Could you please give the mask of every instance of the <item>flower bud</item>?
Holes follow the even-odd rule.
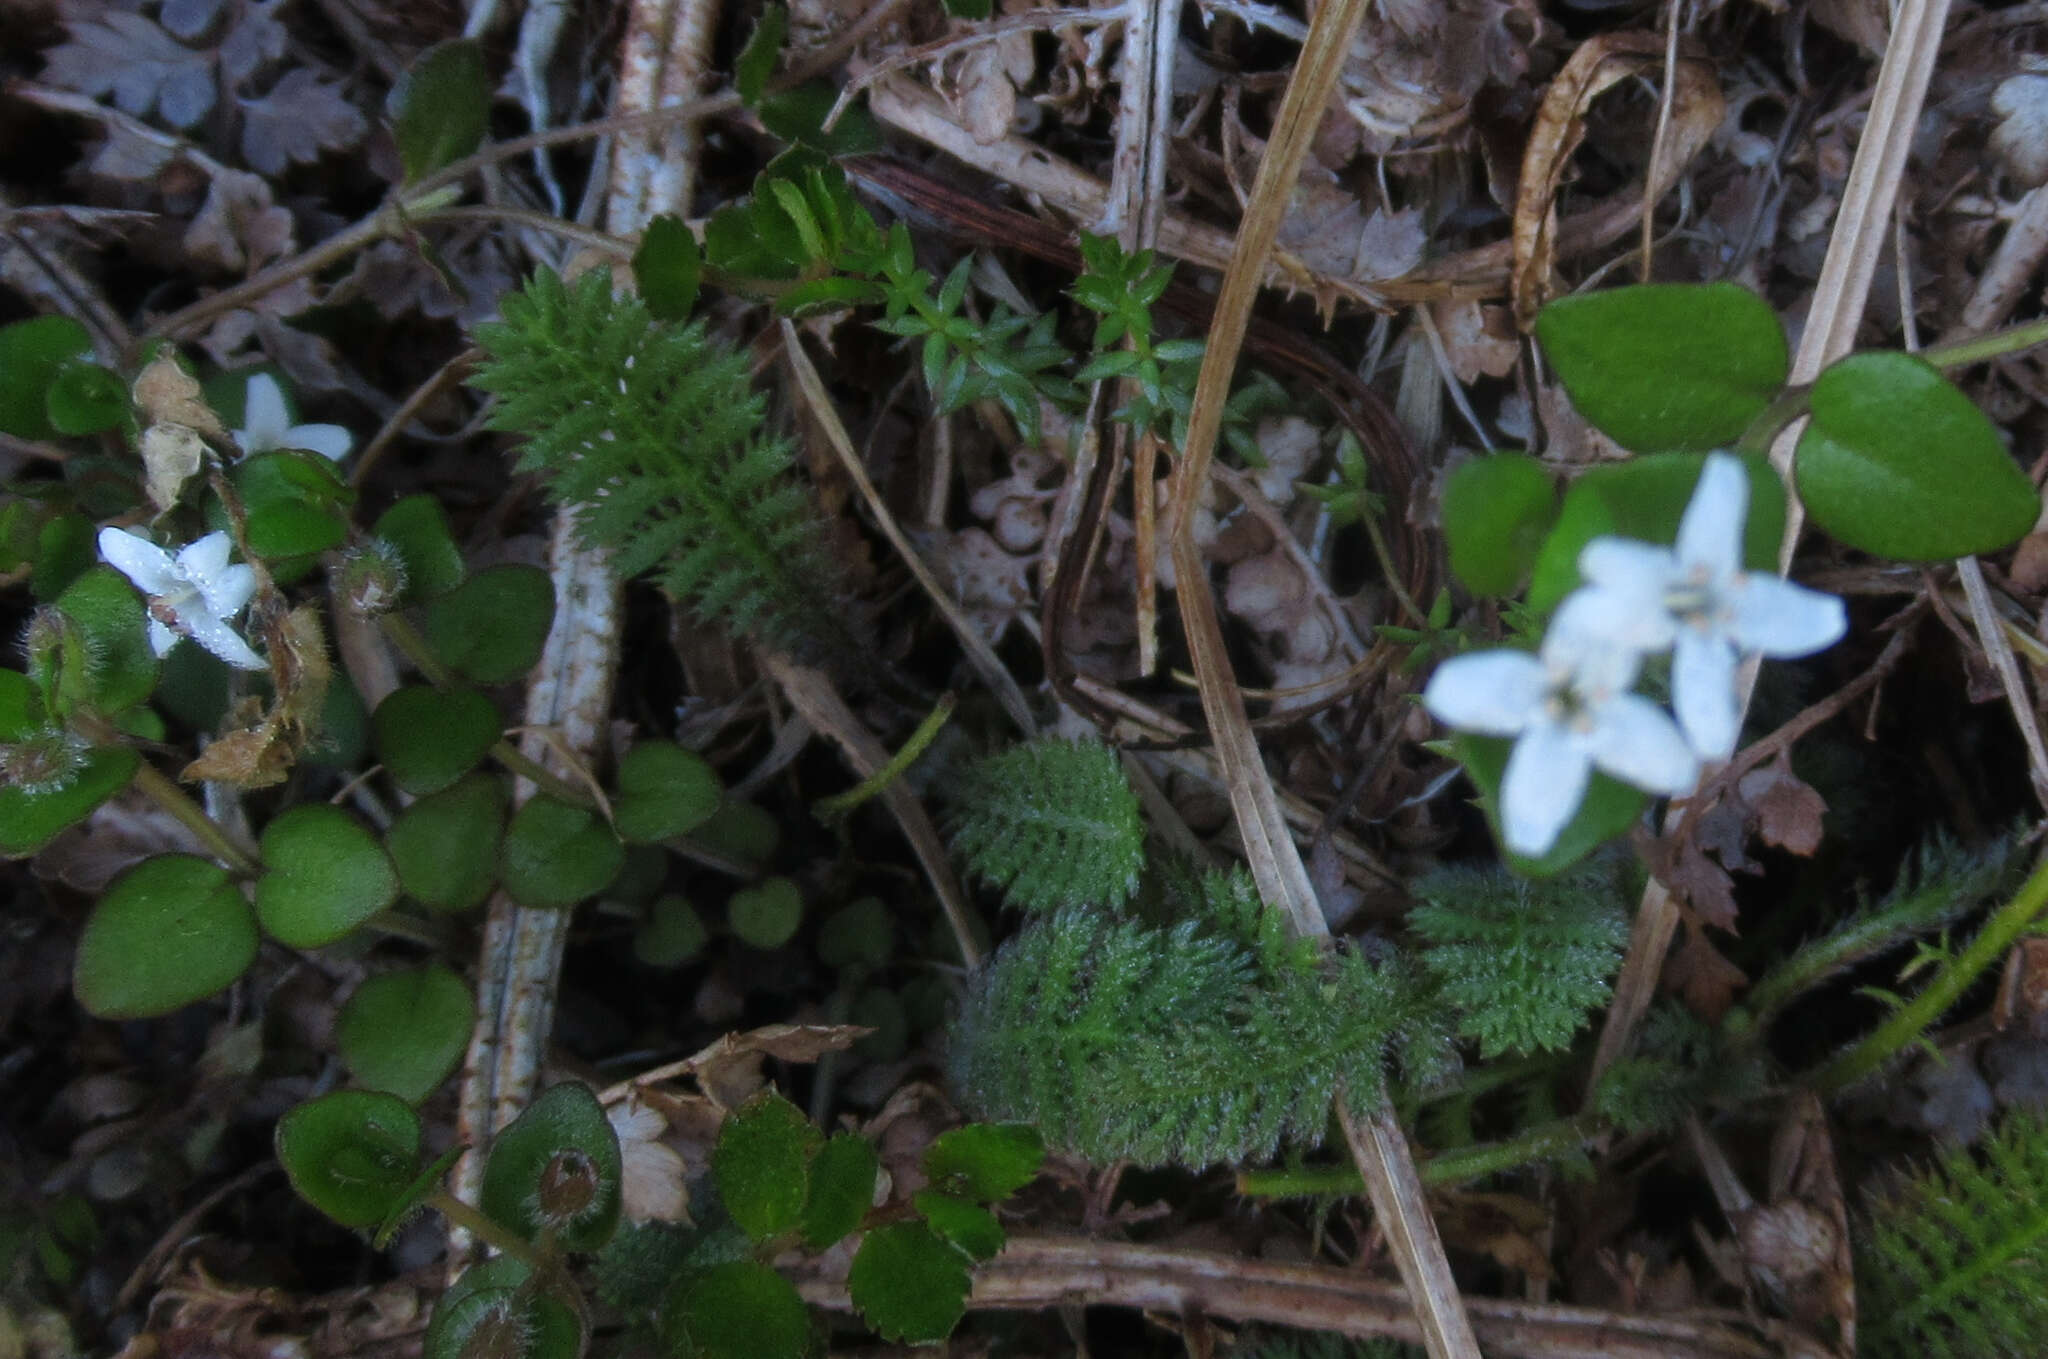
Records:
[[[90,748],[84,740],[73,733],[53,729],[33,735],[22,741],[0,745],[0,787],[15,787],[32,796],[57,791],[69,785],[84,767]]]

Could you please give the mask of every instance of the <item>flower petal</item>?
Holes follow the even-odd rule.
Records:
[[[244,427],[234,432],[235,440],[245,454],[254,454],[278,449],[287,430],[289,418],[280,386],[269,374],[259,373],[248,378],[245,390]]]
[[[147,634],[154,654],[158,657],[162,657],[180,640],[180,636],[155,617],[147,618]]]
[[[353,435],[346,427],[321,423],[295,426],[285,431],[281,441],[281,447],[314,452],[333,461],[339,461],[347,456],[352,446]]]
[[[1739,646],[1773,658],[1802,657],[1830,646],[1844,635],[1847,627],[1846,610],[1840,598],[1761,573],[1749,573],[1729,594],[1732,611],[1728,629]]]
[[[1596,716],[1589,741],[1593,763],[1605,773],[1652,793],[1679,794],[1692,790],[1699,777],[1699,761],[1671,717],[1652,702],[1638,695],[1621,695],[1602,707]]]
[[[1681,520],[1675,546],[1677,560],[1684,568],[1707,566],[1716,580],[1726,579],[1740,570],[1749,491],[1748,475],[1741,461],[1730,454],[1710,454]]]
[[[1682,632],[1674,649],[1671,679],[1672,704],[1677,720],[1694,752],[1704,760],[1726,760],[1734,751],[1739,735],[1741,713],[1737,697],[1735,675],[1738,659],[1735,646],[1724,634],[1688,629]]]
[[[108,527],[100,531],[97,542],[101,557],[120,571],[144,594],[155,596],[172,593],[183,584],[183,577],[168,553],[144,537],[122,529]]]
[[[207,610],[223,620],[232,619],[249,601],[256,589],[256,575],[250,566],[240,563],[224,567],[212,576],[198,583],[201,597]]]
[[[1602,582],[1576,589],[1560,605],[1547,631],[1544,655],[1554,659],[1565,654],[1590,655],[1599,650],[1616,648],[1638,652],[1658,652],[1670,646],[1678,622],[1663,603],[1663,576],[1649,581]],[[1570,650],[1560,653],[1549,641],[1554,636]]]
[[[1590,540],[1582,549],[1577,562],[1580,574],[1590,584],[1633,592],[1640,591],[1660,601],[1670,580],[1683,572],[1672,548],[1615,536],[1602,536]]]
[[[1548,852],[1578,809],[1590,776],[1590,761],[1582,741],[1557,724],[1547,721],[1531,725],[1513,747],[1501,781],[1499,815],[1503,841],[1510,851],[1536,858]]]
[[[180,575],[203,593],[211,581],[226,568],[232,549],[232,541],[226,531],[217,531],[199,538],[178,552],[176,560]]]
[[[181,616],[180,622],[188,635],[227,664],[246,670],[264,670],[270,667],[250,646],[246,641],[222,620],[207,613],[194,611],[188,616]]]
[[[1542,713],[1547,679],[1544,663],[1525,652],[1502,649],[1468,654],[1449,659],[1438,667],[1425,689],[1422,701],[1426,709],[1449,726],[1488,735],[1511,736],[1520,732]]]

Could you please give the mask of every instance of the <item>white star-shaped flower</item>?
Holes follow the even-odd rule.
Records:
[[[290,426],[282,391],[275,379],[263,372],[248,378],[245,392],[244,427],[232,431],[232,437],[244,456],[280,450],[309,450],[336,462],[346,457],[352,445],[352,435],[346,428],[331,424],[305,424]]]
[[[1696,753],[1705,760],[1727,759],[1735,750],[1741,718],[1734,678],[1741,654],[1754,652],[1774,659],[1804,656],[1834,644],[1847,630],[1846,610],[1839,598],[1790,583],[1772,574],[1742,571],[1743,534],[1749,495],[1749,478],[1740,460],[1728,454],[1711,454],[1685,511],[1673,548],[1614,537],[1595,538],[1582,551],[1577,565],[1588,585],[1574,594],[1584,624],[1615,643],[1649,652],[1672,648],[1672,701],[1677,720]]]
[[[232,544],[226,531],[208,534],[173,555],[140,535],[109,526],[98,537],[99,553],[148,597],[148,633],[155,654],[162,656],[182,637],[190,637],[228,664],[248,670],[268,669],[266,663],[228,623],[248,603],[256,588],[255,572],[246,564],[228,564]]]
[[[1423,705],[1446,725],[1483,735],[1516,738],[1499,790],[1499,821],[1506,848],[1532,858],[1548,852],[1581,803],[1593,768],[1652,793],[1679,795],[1695,787],[1699,762],[1670,716],[1648,699],[1629,692],[1640,668],[1641,653],[1583,628],[1582,609],[1576,595],[1558,609],[1538,654],[1499,649],[1453,657],[1438,668],[1423,693]]]

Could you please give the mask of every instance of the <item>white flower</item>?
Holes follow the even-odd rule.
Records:
[[[1786,582],[1773,574],[1743,572],[1741,560],[1750,482],[1740,460],[1725,453],[1709,456],[1671,548],[1612,537],[1595,538],[1582,551],[1577,566],[1589,585],[1574,594],[1585,625],[1617,644],[1650,652],[1673,649],[1671,686],[1674,712],[1694,751],[1705,760],[1727,759],[1735,749],[1741,719],[1734,677],[1742,652],[1780,658],[1803,656],[1830,646],[1847,631],[1846,611],[1838,598]]]
[[[247,670],[266,670],[267,664],[228,623],[249,601],[257,585],[253,569],[245,564],[228,564],[231,545],[228,533],[215,531],[172,555],[138,534],[111,527],[101,530],[98,540],[100,554],[148,597],[148,632],[154,652],[161,657],[183,636],[192,638],[226,663]]]
[[[1583,627],[1582,608],[1576,596],[1562,604],[1537,655],[1506,649],[1453,657],[1438,668],[1423,693],[1423,706],[1448,725],[1484,735],[1517,738],[1500,785],[1498,814],[1504,843],[1512,852],[1535,858],[1549,851],[1578,808],[1594,768],[1652,793],[1682,794],[1695,787],[1699,763],[1669,715],[1647,699],[1629,692],[1641,664],[1640,652],[1597,636]]]
[[[288,415],[280,386],[269,374],[259,373],[248,378],[245,393],[244,428],[232,431],[232,436],[245,457],[277,450],[309,450],[336,462],[347,456],[352,443],[352,435],[346,428],[331,424],[305,424],[287,427]]]

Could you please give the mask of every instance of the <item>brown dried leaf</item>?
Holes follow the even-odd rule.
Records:
[[[1738,792],[1754,813],[1757,832],[1765,843],[1805,857],[1812,857],[1821,843],[1826,804],[1817,791],[1796,777],[1782,761],[1771,766],[1752,771],[1739,781]]]
[[[314,732],[332,673],[317,610],[310,605],[294,610],[266,629],[272,678],[278,694],[270,709],[258,719],[221,736],[179,774],[186,781],[220,781],[246,788],[268,787],[284,780]]]
[[[1708,857],[1697,835],[1687,833],[1680,836],[1665,881],[1668,888],[1704,922],[1734,932],[1737,912],[1729,870]]]
[[[131,397],[147,424],[183,425],[210,439],[225,440],[228,434],[223,422],[207,403],[199,384],[167,350],[161,353],[144,368],[132,386]]]
[[[187,424],[157,423],[144,430],[140,443],[140,452],[145,468],[145,485],[148,496],[159,511],[167,511],[175,504],[185,481],[198,472],[204,463],[205,443],[199,433]]]
[[[72,40],[46,52],[43,78],[49,83],[97,98],[110,95],[119,110],[139,118],[158,111],[166,122],[183,130],[193,127],[214,107],[216,93],[212,54],[183,46],[145,15],[105,7],[77,5],[71,13],[87,17],[66,17]]]
[[[289,211],[275,205],[269,185],[258,175],[223,168],[214,174],[205,202],[184,235],[184,247],[195,260],[228,273],[247,273],[290,252],[294,246],[294,225]]]
[[[812,1063],[827,1052],[844,1050],[871,1030],[859,1026],[781,1024],[725,1036],[689,1058],[675,1074],[693,1074],[707,1095],[727,1108],[735,1107],[763,1086],[760,1068],[766,1057],[793,1063]]]
[[[1688,1008],[1711,1023],[1717,1023],[1733,1002],[1734,992],[1747,985],[1747,976],[1715,948],[1698,925],[1688,920],[1685,927],[1683,940],[1666,965],[1664,983],[1678,992]]]
[[[358,145],[368,130],[362,113],[342,95],[340,87],[307,66],[288,70],[263,97],[240,101],[244,116],[241,143],[244,158],[253,168],[267,174],[280,174],[292,163],[313,163],[325,151],[342,151]]]
[[[1451,368],[1461,382],[1469,385],[1482,376],[1503,377],[1513,371],[1519,359],[1519,346],[1509,312],[1500,306],[1485,306],[1473,299],[1437,303],[1432,310]]]

